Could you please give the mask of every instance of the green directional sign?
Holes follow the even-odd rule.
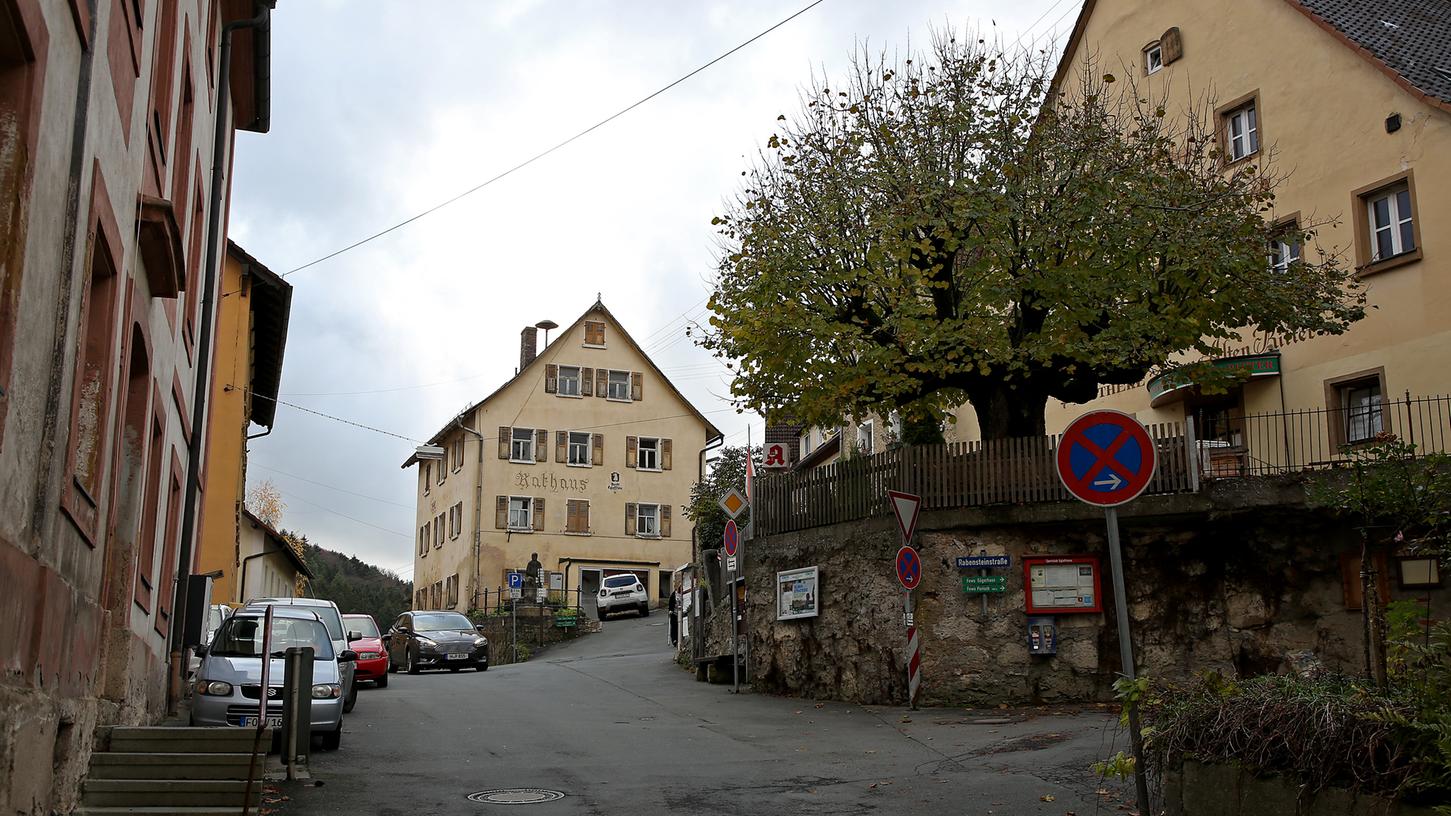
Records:
[[[962,581],[962,588],[965,593],[1002,593],[1006,592],[1007,577],[1002,575],[989,575],[987,576],[963,576]]]

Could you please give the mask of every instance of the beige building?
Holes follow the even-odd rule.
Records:
[[[535,326],[522,330],[519,371],[505,385],[446,424],[429,442],[442,450],[442,459],[422,448],[402,466],[418,466],[417,529],[414,564],[415,608],[471,609],[494,605],[511,572],[525,570],[535,553],[557,590],[582,590],[589,605],[604,576],[628,571],[639,576],[654,600],[667,596],[671,571],[692,560],[692,525],[682,514],[703,468],[703,450],[722,435],[665,377],[601,302],[596,304],[538,353]]]
[[[307,581],[313,577],[303,558],[299,546],[243,507],[238,512],[237,544],[239,565],[235,580],[239,602],[258,598],[299,597],[303,595]],[[214,600],[227,601],[214,591]]]

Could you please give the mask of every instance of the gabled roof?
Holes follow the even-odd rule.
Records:
[[[428,440],[428,444],[435,445],[451,431],[458,428],[460,420],[476,411],[539,365],[546,365],[541,361],[550,349],[567,338],[578,336],[578,330],[589,316],[601,314],[614,326],[616,331],[636,352],[667,387],[707,429],[706,441],[709,442],[722,436],[721,432],[681,393],[601,301],[598,300],[575,321],[563,330],[523,368],[487,396],[470,406],[444,426]],[[418,461],[417,455],[410,455],[400,467],[408,468]]]
[[[315,578],[302,556],[288,539],[270,525],[260,519],[244,506],[241,510],[242,516],[263,532],[265,538],[270,539],[288,558],[300,573],[310,579]]]
[[[1431,106],[1451,112],[1451,0],[1283,0],[1368,61],[1409,93]],[[1085,0],[1060,59],[1051,87],[1056,93],[1098,0]]]

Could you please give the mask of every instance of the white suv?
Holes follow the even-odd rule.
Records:
[[[598,594],[597,601],[598,616],[602,620],[609,614],[628,609],[638,610],[641,617],[649,616],[649,600],[645,587],[637,576],[630,574],[619,574],[606,577]]]

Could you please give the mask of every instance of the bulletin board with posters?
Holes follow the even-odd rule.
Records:
[[[777,620],[789,620],[816,617],[819,613],[819,569],[815,566],[800,569],[777,572]]]
[[[1097,556],[1079,556],[1024,556],[1022,560],[1024,569],[1025,611],[1031,615],[1047,615],[1102,612],[1101,573]]]

